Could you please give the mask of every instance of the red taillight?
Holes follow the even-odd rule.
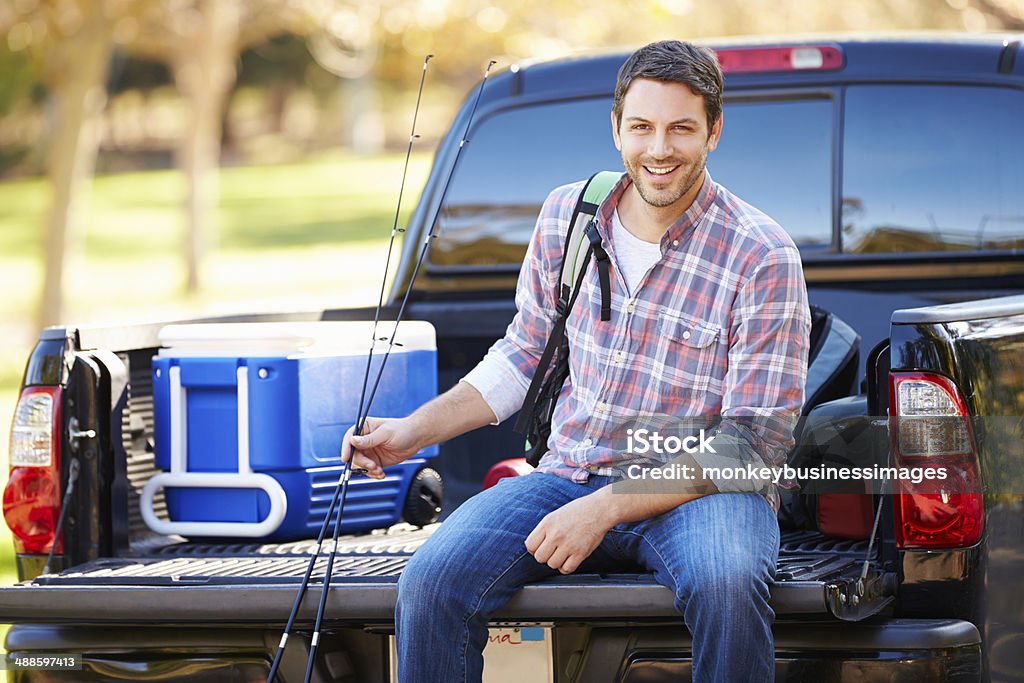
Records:
[[[937,468],[946,476],[917,483],[901,480],[895,506],[896,540],[900,548],[946,548],[971,546],[980,540],[984,525],[984,508],[974,435],[965,402],[957,386],[947,378],[930,373],[904,372],[890,375],[891,442],[896,466],[903,468]]]
[[[751,73],[797,71],[828,71],[841,69],[843,65],[842,51],[837,46],[817,45],[801,46],[768,47],[760,48],[725,49],[715,51],[723,73]]]
[[[55,529],[59,513],[59,484],[51,472],[40,468],[18,467],[11,470],[10,479],[4,490],[3,499],[4,517],[15,537],[19,552],[33,554],[41,554],[48,553],[53,542]]]
[[[47,554],[53,545],[60,504],[60,387],[30,387],[23,391],[17,405],[12,423],[9,454],[10,462],[10,477],[3,493],[3,512],[6,523],[13,533],[17,552],[31,554]]]

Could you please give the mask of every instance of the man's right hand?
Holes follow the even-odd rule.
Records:
[[[384,468],[404,461],[423,448],[420,435],[412,419],[408,418],[399,419],[367,417],[364,422],[362,436],[354,436],[355,424],[344,435],[341,451],[341,460],[347,463],[351,459],[354,467],[365,469],[367,476],[377,479],[385,478]]]
[[[354,426],[345,433],[341,449],[342,461],[347,463],[351,459],[354,467],[365,469],[368,476],[378,479],[384,478],[383,468],[402,462],[430,445],[442,442],[476,428],[496,421],[496,417],[480,393],[467,382],[459,382],[448,391],[430,401],[405,418],[384,418],[366,417],[361,436],[354,436]]]

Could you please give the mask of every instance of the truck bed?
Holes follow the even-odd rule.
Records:
[[[140,338],[142,348],[118,354],[127,374],[127,400],[114,407],[111,422],[120,428],[111,440],[115,455],[112,518],[122,522],[115,527],[110,550],[98,558],[0,591],[0,605],[9,621],[81,623],[283,623],[291,609],[295,594],[316,544],[312,540],[284,543],[202,543],[156,534],[143,525],[138,509],[138,491],[156,471],[152,445],[153,423],[150,360],[157,349]],[[868,549],[866,542],[830,538],[814,531],[783,532],[776,581],[772,589],[772,605],[779,616],[860,619],[885,607],[890,598],[862,601],[860,609],[850,609],[861,600],[854,595]],[[678,619],[670,591],[655,582],[652,575],[638,570],[610,575],[576,574],[529,585],[494,618],[499,621],[550,622],[573,620],[644,622]],[[333,569],[327,617],[333,623],[391,625],[399,576],[412,554],[438,526],[418,528],[400,524],[389,529],[341,540]],[[323,579],[327,557],[321,557],[314,572],[314,594]],[[299,618],[313,620],[317,600],[307,598]],[[457,440],[445,445],[449,451],[474,448]],[[466,494],[458,490],[445,506],[456,506]],[[483,478],[470,471],[460,478],[467,484]],[[315,492],[326,508],[331,491]],[[163,515],[162,494],[158,494],[154,508]],[[515,448],[515,435],[503,435],[510,449]],[[82,517],[98,512],[82,510]],[[875,564],[870,577],[879,575]]]
[[[116,558],[101,559],[1,590],[6,614],[16,620],[77,622],[189,623],[226,621],[276,623],[285,620],[308,562],[317,547],[314,541],[271,544],[174,543]],[[557,577],[528,586],[494,618],[505,621],[554,622],[577,619],[636,622],[677,618],[670,591],[655,582],[652,575],[639,571],[606,575],[584,574]],[[413,553],[439,525],[418,529],[400,524],[386,531],[340,539],[334,567],[327,616],[332,622],[388,625],[392,619],[399,575]],[[825,616],[859,578],[868,545],[862,541],[841,541],[807,531],[783,533],[776,582],[772,588],[772,605],[779,616]],[[314,570],[314,594],[323,579],[327,558],[323,555]],[[316,599],[307,599],[301,619],[313,619]]]

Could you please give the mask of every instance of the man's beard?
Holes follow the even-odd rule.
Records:
[[[670,187],[660,190],[650,190],[643,182],[637,180],[644,178],[642,166],[647,165],[654,165],[640,163],[634,166],[623,160],[626,170],[642,199],[651,206],[661,208],[671,206],[688,193],[703,175],[706,164],[707,152],[706,148],[701,151],[699,160],[691,166],[688,173],[678,186],[678,190],[666,196],[658,197],[657,193],[674,189]],[[656,165],[665,166],[665,162],[660,162]],[[684,163],[677,164],[682,168]]]

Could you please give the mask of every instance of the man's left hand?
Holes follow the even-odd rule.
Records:
[[[525,546],[538,562],[544,563],[563,574],[571,574],[598,547],[609,529],[613,526],[600,512],[599,497],[591,494],[569,503],[545,516],[526,539]]]

